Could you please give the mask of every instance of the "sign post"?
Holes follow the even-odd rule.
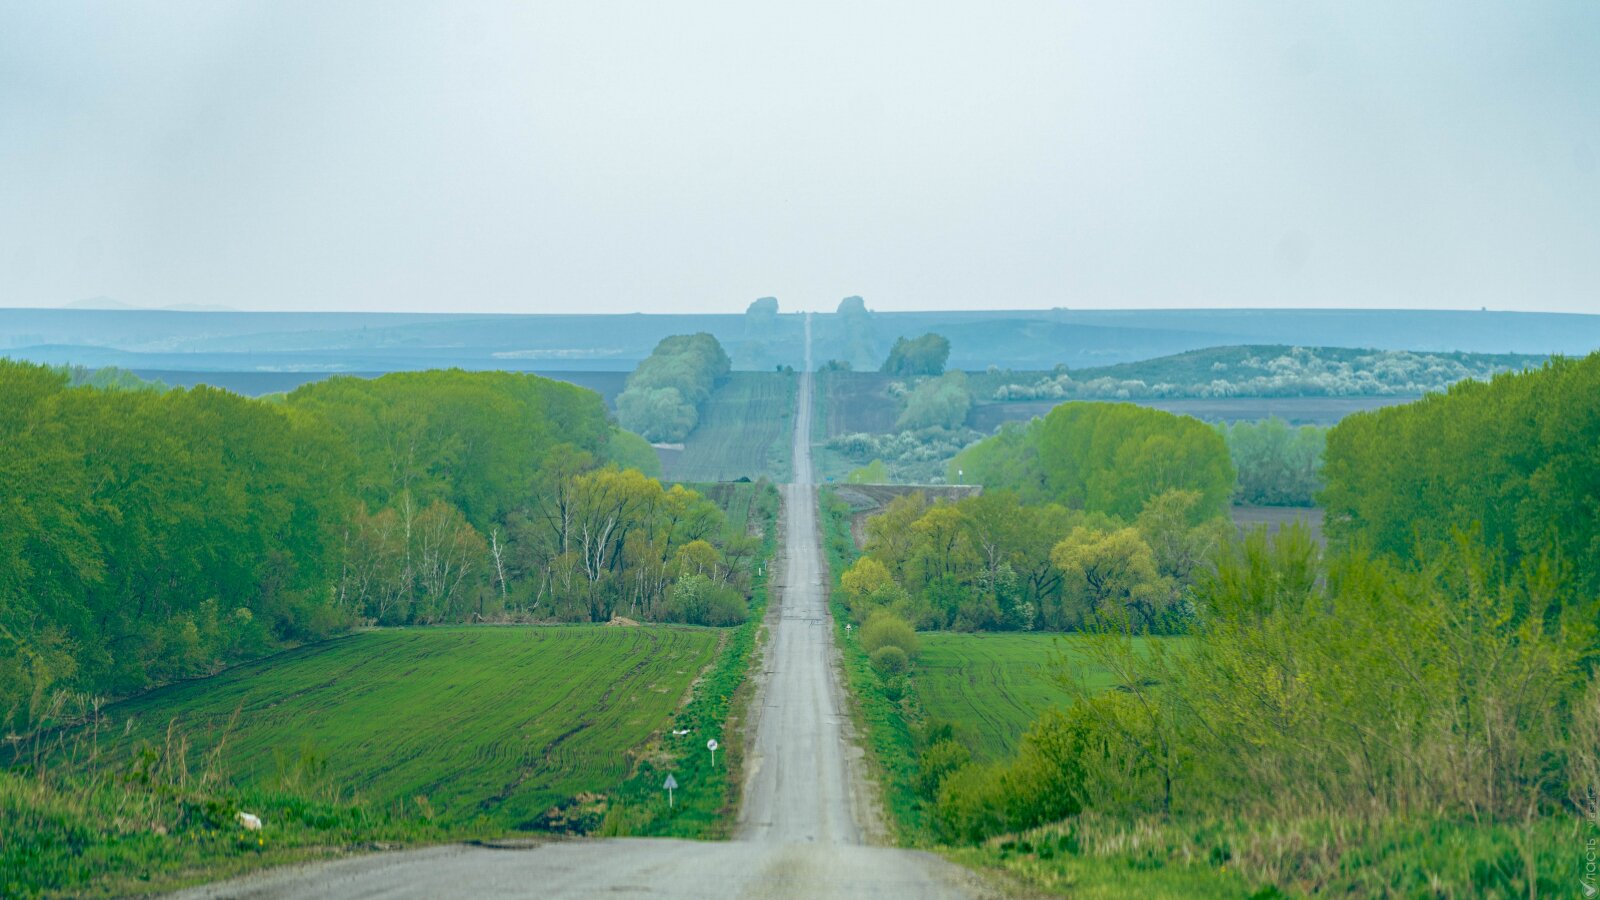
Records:
[[[664,784],[664,789],[669,793],[669,808],[673,807],[673,792],[678,786],[678,785],[673,775],[668,774]]]
[[[715,753],[719,746],[718,742],[714,738],[707,741],[707,747],[711,754],[711,763],[714,769],[715,763]]]

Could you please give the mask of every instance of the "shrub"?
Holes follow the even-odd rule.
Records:
[[[908,656],[902,648],[893,644],[889,644],[879,648],[870,654],[870,661],[874,668],[882,675],[886,677],[900,675],[907,671],[910,661]]]
[[[715,582],[703,574],[694,573],[680,577],[670,590],[662,619],[668,621],[722,627],[740,624],[748,618],[748,608],[742,595],[733,587]]]
[[[986,766],[967,766],[946,774],[939,792],[935,823],[941,837],[946,841],[972,843],[1003,832],[1025,829],[1076,814],[1083,809],[1085,770],[1082,757],[1099,739],[1090,719],[1069,717],[1057,712],[1046,713],[1027,733],[1018,756],[1008,763]]]
[[[916,786],[919,793],[927,799],[936,799],[947,776],[971,763],[971,753],[965,746],[947,737],[932,744],[919,756]]]
[[[860,640],[862,648],[871,655],[881,648],[888,646],[898,647],[908,659],[915,658],[918,651],[918,643],[914,629],[905,620],[890,612],[880,609],[871,613],[861,630]]]

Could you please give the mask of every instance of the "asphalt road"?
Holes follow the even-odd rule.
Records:
[[[733,842],[700,842],[658,839],[576,840],[496,848],[458,845],[366,856],[276,870],[185,892],[182,897],[350,897],[584,897],[620,893],[662,897],[815,898],[943,898],[988,896],[995,892],[970,872],[930,854],[869,845],[878,835],[865,778],[848,737],[845,700],[833,658],[832,629],[827,609],[810,454],[811,395],[810,324],[807,320],[807,361],[798,396],[793,453],[796,483],[784,486],[784,552],[780,592],[768,611],[769,637],[751,719],[755,735],[747,748],[744,802]]]

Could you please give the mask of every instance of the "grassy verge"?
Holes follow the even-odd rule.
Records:
[[[1217,898],[1305,896],[1473,897],[1582,896],[1583,822],[1542,819],[1521,827],[1435,820],[1362,822],[1334,820],[1122,820],[1088,814],[978,846],[942,849],[943,855],[965,865],[998,870],[1023,883],[1053,893],[1088,898]]]
[[[191,767],[184,739],[172,734],[164,744],[147,748],[127,764],[0,773],[0,896],[17,897],[39,895],[124,896],[170,889],[264,866],[352,851],[478,836],[483,827],[445,827],[421,817],[401,817],[358,803],[320,798],[302,790],[240,788],[221,777],[214,758]],[[249,811],[264,822],[259,832],[243,829],[235,816],[241,811]]]
[[[611,794],[611,803],[600,833],[613,836],[623,835],[719,838],[728,836],[738,803],[744,750],[738,713],[748,696],[750,673],[762,635],[762,622],[768,598],[770,562],[776,547],[776,488],[763,483],[758,488],[767,499],[752,507],[764,523],[748,621],[732,630],[716,660],[697,685],[689,702],[675,715],[670,729],[643,755],[630,777]],[[678,784],[671,806],[662,785],[670,773]],[[720,745],[714,765],[705,741],[716,738]]]
[[[842,604],[830,598],[836,637],[857,731],[862,737],[867,762],[882,792],[881,799],[897,842],[909,846],[925,843],[924,807],[912,783],[917,771],[913,726],[921,717],[913,687],[903,684],[898,689],[885,681],[871,665],[853,630],[844,626],[850,619]],[[857,554],[850,532],[851,507],[828,489],[821,490],[819,500],[825,549],[834,589],[840,573],[850,566]]]

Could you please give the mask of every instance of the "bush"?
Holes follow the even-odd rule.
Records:
[[[898,419],[896,428],[901,431],[935,428],[955,429],[964,425],[971,406],[971,397],[965,373],[956,371],[923,382],[907,395],[905,408]]]
[[[741,624],[748,618],[748,607],[742,595],[732,586],[715,582],[703,574],[696,573],[680,577],[670,590],[662,620],[690,624],[723,627]]]
[[[976,843],[992,835],[1006,830],[1007,819],[999,789],[1001,766],[966,765],[946,774],[942,780],[935,812],[935,828],[941,840],[953,843]]]
[[[971,753],[965,746],[949,738],[945,738],[932,744],[919,756],[916,783],[917,791],[925,798],[936,799],[948,775],[971,763]]]
[[[898,646],[890,644],[871,652],[870,657],[871,664],[883,676],[887,677],[904,674],[909,667],[910,661],[905,651]]]
[[[1019,755],[1011,762],[987,766],[968,766],[946,774],[938,795],[936,825],[942,839],[954,842],[973,843],[1003,832],[1029,828],[1079,813],[1083,808],[1085,769],[1082,761],[1086,751],[1094,746],[1099,737],[1090,719],[1052,712],[1042,716],[1025,736]]]
[[[919,647],[915,632],[911,625],[903,619],[888,611],[879,609],[873,612],[862,627],[860,637],[861,645],[867,653],[872,654],[884,647],[891,646],[898,647],[909,660],[916,657]]]

